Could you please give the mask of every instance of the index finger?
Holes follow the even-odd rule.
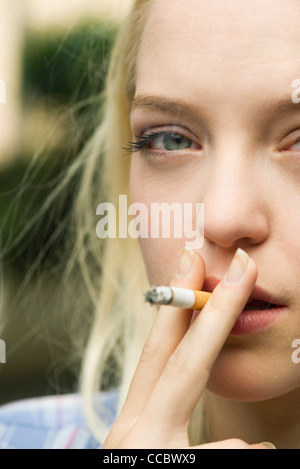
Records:
[[[170,357],[184,336],[190,326],[192,315],[192,311],[170,306],[161,306],[142,352],[138,365],[131,383],[125,405],[122,411],[123,416],[126,412],[133,413],[138,416],[144,407],[148,399],[163,371]],[[184,288],[199,289],[203,284],[205,277],[205,263],[200,255],[189,250],[184,250],[181,260],[183,267],[186,262],[187,271],[190,262],[190,273],[186,275],[180,275],[180,271],[171,279],[170,286],[179,286]]]
[[[220,282],[207,303],[189,329],[168,362],[164,371],[147,404],[147,418],[151,417],[151,425],[159,425],[159,421],[169,422],[171,432],[175,428],[188,423],[194,409],[200,398],[209,378],[212,367],[237,319],[244,307],[253,289],[257,276],[256,264],[244,252],[238,249],[230,268],[236,271],[240,268],[243,272],[241,278],[234,283]]]

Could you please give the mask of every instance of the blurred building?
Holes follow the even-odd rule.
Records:
[[[23,26],[22,10],[24,2],[13,0],[0,0],[0,42],[1,46],[0,63],[0,77],[2,90],[0,104],[0,165],[14,154],[20,128],[20,95],[21,71],[20,67],[21,61],[22,40]]]
[[[96,45],[101,45],[95,61],[97,71],[98,60],[104,60],[104,37],[98,37],[98,18],[100,25],[108,24],[109,28],[121,22],[133,0],[0,0],[0,42],[1,46],[0,63],[0,255],[3,239],[13,236],[16,221],[25,221],[38,211],[47,190],[43,191],[44,184],[40,182],[21,191],[21,196],[10,210],[14,195],[32,156],[40,155],[43,161],[55,165],[47,170],[61,170],[60,162],[65,156],[65,149],[73,141],[72,124],[76,130],[76,122],[71,121],[70,125],[57,125],[63,110],[70,105],[68,100],[61,102],[61,94],[57,91],[65,82],[68,93],[76,78],[76,60],[85,41],[82,31],[87,24],[96,25]],[[0,404],[17,399],[57,392],[72,392],[74,378],[80,357],[66,357],[65,350],[69,354],[69,337],[61,323],[56,323],[58,316],[64,325],[64,314],[56,313],[56,286],[59,278],[45,267],[43,273],[30,281],[23,291],[23,281],[30,262],[38,257],[56,228],[56,215],[50,214],[45,225],[29,231],[26,243],[26,256],[20,245],[15,251],[13,263],[5,267],[4,276],[0,264],[0,338],[5,340],[7,355],[5,364],[0,364],[0,381],[1,385]],[[47,146],[45,156],[38,148],[46,140]],[[84,82],[84,89],[89,92],[92,87],[90,82]],[[91,71],[84,62],[84,69],[90,77]],[[56,52],[60,47],[62,39],[65,50]],[[48,80],[48,71],[55,76]],[[44,159],[48,151],[50,155],[49,160]],[[55,132],[50,131],[55,122]],[[51,63],[53,56],[56,67]],[[58,340],[58,330],[62,334]],[[44,315],[41,322],[41,310]],[[45,312],[42,306],[46,304]]]
[[[23,124],[21,87],[22,79],[22,50],[24,43],[24,32],[29,28],[33,30],[42,30],[54,28],[68,31],[83,20],[90,18],[102,20],[106,19],[117,22],[122,21],[131,4],[132,0],[37,0],[0,0],[0,42],[1,46],[0,63],[0,168],[15,155],[21,144],[20,139]]]
[[[17,0],[17,4],[23,2],[26,6],[26,21],[31,27],[38,28],[44,28],[53,25],[60,26],[66,29],[83,18],[99,17],[99,19],[108,18],[117,21],[121,21],[128,10],[132,0],[67,0],[63,1],[59,0]],[[8,2],[12,2],[12,0],[5,0]]]

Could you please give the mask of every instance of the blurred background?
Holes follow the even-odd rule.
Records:
[[[57,312],[55,294],[60,281],[61,267],[59,259],[64,246],[65,231],[57,228],[63,219],[68,224],[68,211],[76,186],[76,182],[63,199],[58,211],[49,214],[37,223],[25,224],[34,218],[55,185],[55,178],[73,159],[92,132],[99,102],[98,97],[104,83],[109,53],[117,31],[133,0],[0,0],[0,93],[0,250],[1,254],[0,277],[0,338],[6,342],[6,363],[0,363],[0,404],[18,399],[58,393],[67,393],[75,391],[81,355],[72,349],[69,326],[71,310]],[[38,270],[32,270],[32,266],[38,258]],[[83,326],[82,343],[86,339]],[[73,327],[81,328],[80,322]]]

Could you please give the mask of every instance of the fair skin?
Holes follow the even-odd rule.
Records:
[[[138,56],[136,92],[130,116],[133,135],[141,136],[153,132],[171,131],[186,137],[190,143],[189,147],[169,150],[160,137],[153,138],[146,148],[132,155],[131,176],[131,200],[149,205],[153,202],[205,202],[205,238],[203,247],[196,253],[185,254],[179,263],[184,243],[177,239],[141,239],[141,246],[150,284],[170,284],[201,290],[206,277],[216,276],[220,281],[210,300],[191,325],[191,312],[169,307],[161,307],[143,352],[123,409],[104,446],[108,448],[188,448],[187,426],[196,403],[206,388],[208,425],[213,443],[208,447],[261,448],[260,441],[271,441],[279,448],[300,448],[300,365],[293,363],[291,343],[300,336],[300,297],[299,293],[300,261],[299,233],[300,159],[300,106],[292,102],[292,82],[300,76],[299,4],[294,0],[228,0],[222,2],[215,0],[156,0],[147,19]],[[277,296],[289,311],[262,331],[244,335],[229,334],[256,284]],[[240,280],[229,284],[222,280],[238,247],[250,256]],[[242,260],[236,260],[239,272],[244,264]],[[193,260],[192,265],[187,270],[187,260]],[[179,264],[185,268],[181,274]]]

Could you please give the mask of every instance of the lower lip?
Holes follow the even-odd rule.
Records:
[[[253,333],[261,331],[267,328],[280,319],[283,315],[287,313],[288,308],[284,306],[277,306],[279,307],[272,308],[268,310],[253,310],[243,311],[237,320],[232,330],[231,331],[231,335],[244,335]]]

